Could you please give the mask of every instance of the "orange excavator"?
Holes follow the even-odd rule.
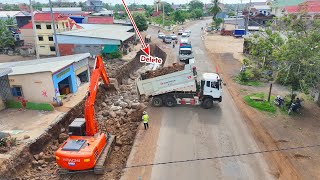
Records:
[[[94,110],[94,104],[96,97],[99,85],[99,80],[101,76],[104,83],[107,87],[111,87],[115,84],[112,84],[107,74],[101,57],[97,55],[94,68],[91,77],[85,104],[84,114],[84,118],[77,118],[70,124],[68,129],[69,133],[69,137],[55,153],[56,159],[57,164],[62,168],[66,170],[75,171],[94,169],[95,174],[104,174],[104,164],[107,157],[114,145],[115,137],[111,135],[107,132],[106,134],[99,132],[97,123],[95,119]]]

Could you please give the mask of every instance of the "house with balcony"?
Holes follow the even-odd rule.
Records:
[[[55,55],[56,51],[54,42],[54,38],[53,36],[54,32],[53,28],[55,28],[57,32],[57,33],[66,31],[70,31],[73,27],[76,24],[74,20],[71,19],[67,16],[62,15],[59,13],[53,13],[55,23],[55,27],[53,27],[51,15],[50,13],[36,13],[34,17],[37,39],[37,44],[40,56],[41,55],[47,56],[54,55]]]

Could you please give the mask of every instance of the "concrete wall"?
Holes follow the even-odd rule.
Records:
[[[24,40],[24,44],[27,45],[29,45],[27,44],[34,46],[35,44],[34,39],[33,35],[34,37],[33,31],[34,33],[33,29],[20,29],[21,33],[21,37],[20,35],[21,40]]]
[[[9,76],[10,86],[22,86],[23,98],[26,100],[33,102],[52,102],[54,97],[55,97],[55,93],[52,79],[52,75],[51,72],[42,72],[44,73],[39,73],[29,74],[19,75]]]

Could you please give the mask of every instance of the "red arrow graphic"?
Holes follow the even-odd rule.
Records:
[[[150,46],[145,44],[145,43],[140,33],[139,29],[138,29],[134,20],[132,17],[132,16],[129,9],[128,9],[127,5],[126,5],[124,0],[122,0],[123,5],[128,15],[128,17],[129,17],[134,28],[143,46],[143,48],[141,50],[145,53],[150,56]]]

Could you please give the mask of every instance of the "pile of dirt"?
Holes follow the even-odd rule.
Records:
[[[104,61],[105,67],[107,72],[110,77],[115,77],[118,69],[120,68],[118,67],[120,67],[126,63],[127,62],[120,59],[104,59]]]
[[[184,65],[182,64],[181,64],[176,63],[172,64],[172,66],[164,67],[162,67],[156,70],[152,71],[147,71],[144,75],[146,80],[147,79],[148,79],[164,75],[179,71],[182,71],[184,69]]]
[[[120,91],[111,93],[104,88],[100,87],[95,104],[96,119],[98,122],[100,132],[106,132],[108,131],[113,135],[117,136],[114,149],[113,150],[107,161],[107,169],[113,169],[111,170],[103,176],[107,179],[120,179],[121,174],[121,170],[125,165],[131,150],[138,126],[141,122],[142,111],[146,108],[145,104],[139,102],[138,95],[134,80],[139,77],[138,73],[130,74],[130,78],[122,81],[123,84],[119,86]],[[55,157],[54,153],[68,137],[68,133],[63,127],[58,139],[52,140],[43,151],[34,155],[31,165],[23,172],[23,177],[30,177],[26,179],[53,179],[57,178],[58,167],[55,161]],[[87,173],[85,174],[82,173],[78,174],[74,174],[60,175],[60,178],[66,179],[95,179],[95,175],[92,173]],[[79,118],[84,117],[81,114]],[[45,173],[47,176],[43,176]]]

